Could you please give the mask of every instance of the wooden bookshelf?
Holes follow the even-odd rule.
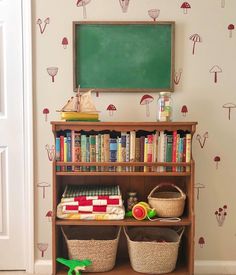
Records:
[[[167,274],[182,275],[194,275],[194,173],[195,164],[191,154],[191,161],[187,163],[183,162],[145,162],[141,161],[137,162],[99,162],[73,162],[53,161],[53,207],[52,230],[52,249],[53,275],[67,273],[67,269],[55,261],[57,257],[61,257],[68,258],[67,249],[61,231],[61,226],[92,226],[90,227],[99,226],[142,226],[146,227],[151,226],[175,228],[184,226],[185,230],[182,238],[176,267],[174,271]],[[165,221],[150,221],[148,220],[138,221],[132,218],[126,218],[122,220],[107,221],[99,220],[78,220],[60,219],[56,217],[57,206],[60,201],[63,192],[67,184],[95,184],[119,185],[124,201],[129,190],[137,190],[139,201],[147,201],[147,197],[151,190],[161,182],[167,182],[172,183],[180,187],[187,196],[184,212],[180,221],[171,222]],[[141,131],[149,132],[160,131],[178,131],[176,130],[188,131],[193,136],[195,132],[197,123],[195,122],[65,122],[61,121],[59,122],[51,122],[52,126],[52,130],[56,139],[57,132],[68,130],[92,132],[101,132],[106,131],[122,133],[120,132]],[[148,171],[124,171],[120,172],[116,171],[57,171],[56,167],[67,167],[76,165],[90,167],[111,167],[132,167],[133,170],[136,167],[182,167],[182,172],[162,171],[164,172]],[[116,275],[121,274],[142,274],[136,272],[131,268],[128,255],[126,239],[123,233],[120,239],[115,266],[110,272],[98,273],[84,273],[87,274],[112,274]]]

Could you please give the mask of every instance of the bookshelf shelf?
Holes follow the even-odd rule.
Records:
[[[191,174],[191,172],[89,172],[89,175],[88,172],[56,172],[56,175],[59,176],[111,176],[111,174],[116,177],[119,176],[143,176],[148,177],[152,176],[159,177],[166,176],[177,177],[181,177],[190,176]]]
[[[114,225],[119,226],[187,226],[191,224],[191,219],[189,218],[182,218],[181,221],[170,222],[164,221],[154,221],[144,220],[140,221],[133,219],[129,218],[131,219],[118,220],[110,221],[102,221],[95,220],[97,221],[91,220],[61,220],[57,219],[56,221],[56,225],[60,226],[67,225],[89,225],[94,226],[98,225],[103,226],[110,226]]]
[[[138,226],[147,227],[166,227],[175,229],[185,227],[180,246],[177,264],[175,270],[167,274],[178,275],[194,275],[194,269],[194,174],[195,164],[192,156],[191,145],[186,158],[187,151],[184,139],[188,133],[192,138],[196,130],[197,122],[64,122],[62,121],[58,122],[51,122],[52,128],[56,143],[58,136],[68,132],[76,132],[87,136],[109,134],[111,138],[118,140],[122,133],[126,133],[135,132],[135,137],[139,139],[141,136],[156,135],[171,135],[178,132],[183,140],[183,146],[186,150],[181,158],[169,160],[159,159],[157,155],[161,147],[156,147],[156,151],[153,149],[152,161],[140,156],[133,161],[122,160],[117,158],[115,162],[111,161],[99,160],[95,161],[91,159],[85,161],[80,158],[76,161],[68,159],[70,161],[65,161],[58,157],[56,152],[56,159],[53,163],[53,206],[52,229],[52,249],[53,275],[67,273],[67,269],[64,269],[60,264],[55,261],[57,257],[69,258],[66,245],[63,235],[61,231],[61,227],[77,227],[86,226],[93,227],[93,231],[102,226],[109,226],[132,227]],[[57,207],[60,202],[63,193],[67,185],[89,185],[93,184],[110,185],[119,185],[123,200],[126,201],[128,192],[133,191],[138,192],[138,201],[146,201],[149,194],[154,187],[164,182],[176,185],[181,188],[186,195],[185,209],[180,221],[155,221],[145,220],[139,221],[132,218],[125,218],[121,220],[93,220],[61,219],[57,217]],[[122,230],[118,248],[115,267],[111,271],[104,273],[99,273],[99,275],[140,274],[131,269],[128,253],[127,243]]]

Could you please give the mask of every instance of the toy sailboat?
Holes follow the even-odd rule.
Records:
[[[81,95],[79,87],[76,94],[76,96],[70,98],[68,101],[62,108],[59,112],[61,112],[61,119],[71,121],[99,121],[99,115],[93,102],[91,92],[93,90],[90,90]]]

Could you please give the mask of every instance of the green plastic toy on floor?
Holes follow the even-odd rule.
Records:
[[[75,272],[75,275],[81,275],[81,270],[85,270],[86,267],[92,264],[91,260],[87,259],[81,260],[75,260],[77,259],[70,260],[62,258],[58,258],[55,260],[66,266],[69,268],[68,273],[68,275],[73,275],[73,272]]]

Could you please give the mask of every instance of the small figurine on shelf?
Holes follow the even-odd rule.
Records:
[[[86,267],[92,264],[91,260],[87,259],[82,260],[78,260],[74,259],[70,260],[62,258],[57,258],[56,260],[62,264],[68,267],[69,268],[68,273],[68,275],[73,275],[73,271],[75,274],[76,275],[81,275],[81,270],[85,270]]]

